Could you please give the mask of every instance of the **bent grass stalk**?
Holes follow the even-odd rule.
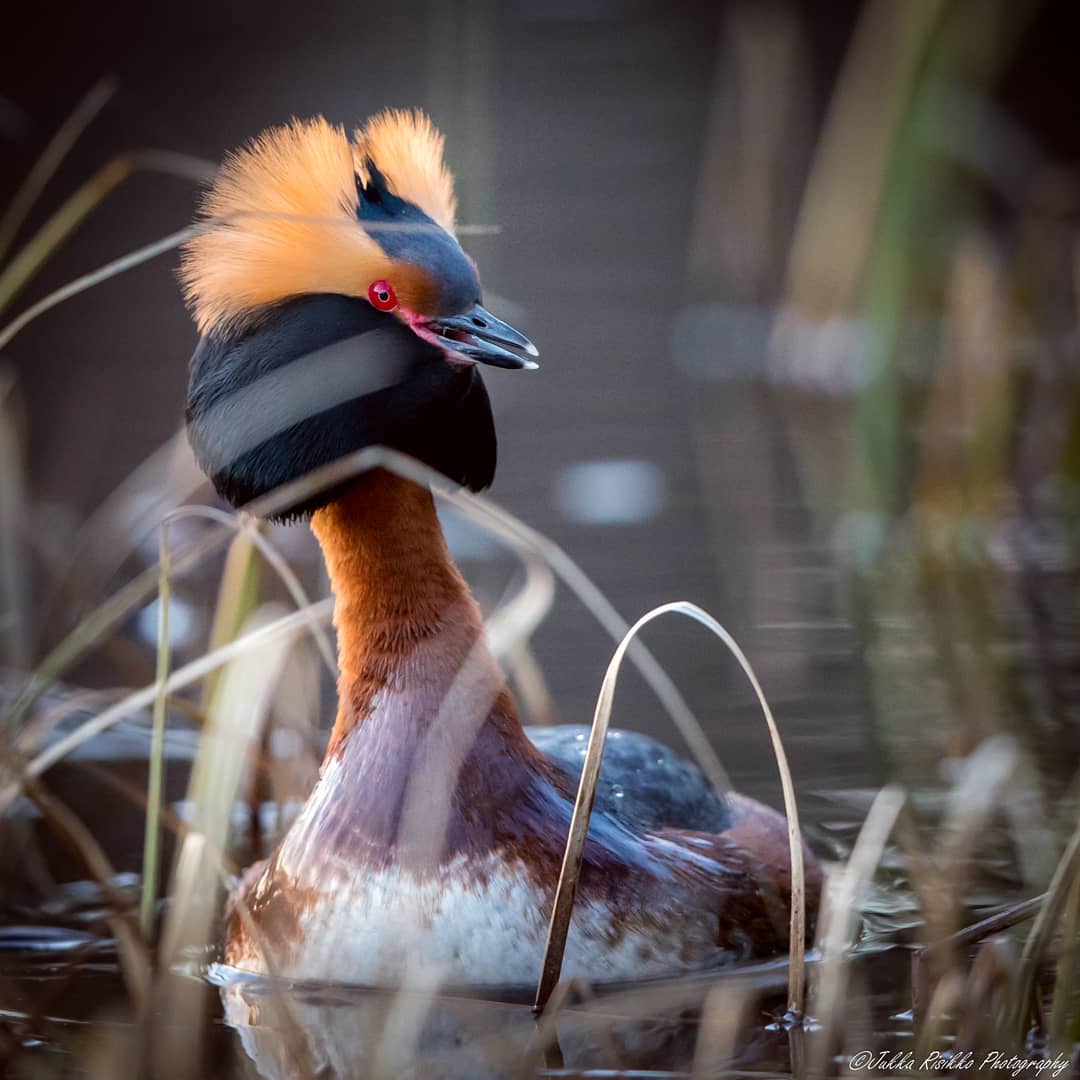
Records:
[[[779,732],[764,693],[748,659],[726,629],[704,610],[689,602],[675,602],[659,606],[643,616],[627,631],[609,663],[599,695],[554,900],[535,1004],[537,1011],[543,1008],[559,980],[601,762],[619,671],[634,638],[645,625],[668,613],[682,614],[704,625],[723,641],[748,677],[763,711],[781,779],[787,820],[791,871],[791,910],[790,914],[788,1003],[790,1012],[801,1015],[804,1002],[805,970],[805,875],[801,832],[793,784]]]
[[[4,259],[25,219],[72,148],[115,93],[116,85],[114,80],[106,78],[94,85],[56,131],[14,195],[0,221],[0,263]]]
[[[958,1019],[956,1031],[957,1048],[962,1051],[976,1048],[981,1023],[984,1017],[993,1016],[995,999],[1008,994],[1012,988],[1014,960],[1013,951],[1003,942],[992,940],[983,943],[976,953],[962,997],[961,1014]]]

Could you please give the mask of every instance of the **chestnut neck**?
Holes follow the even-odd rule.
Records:
[[[450,554],[436,514],[433,496],[426,488],[379,468],[365,475],[335,501],[315,512],[310,523],[321,547],[336,600],[334,616],[339,656],[339,708],[327,749],[327,760],[340,753],[345,739],[369,717],[379,690],[423,692],[427,681],[432,695],[440,693],[446,672],[471,651],[481,650],[500,686],[499,698],[509,703],[510,725],[525,740],[501,675],[483,643],[484,629],[480,611]]]

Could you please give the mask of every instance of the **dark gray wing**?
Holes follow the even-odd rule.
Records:
[[[658,740],[640,733],[611,729],[607,736],[594,809],[612,816],[634,831],[674,828],[708,832],[722,832],[730,822],[730,809],[695,763],[679,756]],[[590,729],[582,724],[524,728],[533,744],[566,772],[577,784],[584,762]]]

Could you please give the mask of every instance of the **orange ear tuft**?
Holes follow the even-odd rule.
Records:
[[[203,218],[221,222],[184,245],[180,278],[201,333],[241,320],[265,305],[302,294],[326,292],[352,294],[365,291],[369,282],[386,276],[388,261],[379,246],[363,231],[356,218],[357,199],[353,151],[343,129],[319,118],[270,129],[227,158],[201,209]]]
[[[418,110],[386,110],[370,119],[355,135],[356,170],[367,180],[365,162],[370,156],[397,195],[417,206],[446,231],[453,234],[456,206],[452,176],[444,163],[443,154],[444,139],[424,113]]]

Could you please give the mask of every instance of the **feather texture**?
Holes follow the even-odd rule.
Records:
[[[375,164],[393,191],[447,233],[452,231],[454,212],[453,180],[442,159],[443,138],[420,112],[387,111],[371,119],[351,143],[343,128],[318,117],[271,128],[228,157],[201,205],[201,219],[206,229],[183,248],[180,274],[186,298],[201,332],[222,334],[251,322],[265,307],[305,294],[335,294],[365,298],[371,282],[391,279],[403,309],[423,313],[436,301],[442,283],[432,280],[431,269],[414,260],[394,257],[358,221],[358,183],[367,181],[369,162]]]

